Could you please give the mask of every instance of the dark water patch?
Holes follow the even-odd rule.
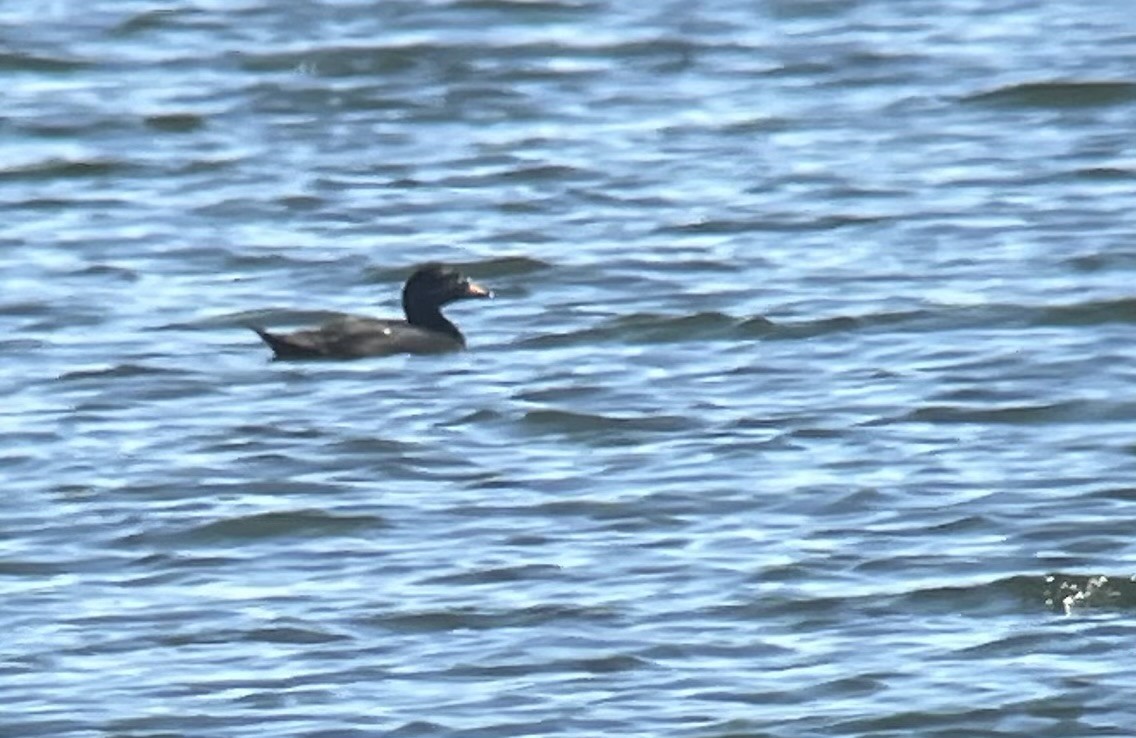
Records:
[[[343,493],[343,486],[309,481],[275,480],[231,481],[233,466],[217,467],[194,467],[187,463],[167,468],[158,483],[149,484],[139,483],[117,485],[111,488],[116,496],[166,506],[173,504],[192,511],[208,510],[213,501],[244,496],[263,496],[267,498],[302,497],[330,500]],[[161,538],[167,535],[167,530],[146,528],[117,537],[116,542],[128,546],[157,543],[161,549]]]
[[[296,481],[289,479],[275,479],[267,476],[263,477],[259,476],[254,477],[254,481],[225,483],[213,483],[203,486],[202,491],[214,495],[236,494],[241,495],[262,495],[275,498],[289,496],[333,499],[344,491],[343,487],[334,483],[301,481]],[[185,470],[184,476],[193,479],[211,478],[223,480],[229,467],[207,469],[193,468]],[[155,493],[159,497],[173,497],[185,499],[186,491],[183,487],[174,485],[171,489]],[[173,479],[178,479],[184,470],[177,469]]]
[[[628,345],[716,341],[777,340],[798,340],[839,333],[885,329],[892,331],[899,329],[921,332],[1029,322],[1031,312],[1023,307],[985,309],[931,309],[874,313],[859,315],[827,316],[809,320],[772,320],[763,316],[740,318],[713,311],[681,315],[635,313],[607,319],[599,325],[571,332],[546,334],[521,340],[518,345],[528,348],[551,348],[603,342],[615,342]]]
[[[861,317],[845,316],[834,316],[814,320],[772,323],[766,326],[758,322],[752,328],[760,332],[764,331],[771,340],[780,339],[805,339],[829,334],[846,332],[860,329],[866,325],[865,319]]]
[[[20,120],[16,125],[28,135],[44,139],[69,140],[88,137],[99,132],[122,130],[124,123],[120,120],[90,115],[75,115],[63,118],[44,115],[36,118]]]
[[[1121,487],[1098,490],[1088,495],[1088,498],[1114,501],[1122,503],[1126,505],[1136,502],[1136,487]],[[1136,448],[1131,447],[1127,450],[1131,454],[1136,454]]]
[[[0,451],[0,469],[4,470],[12,477],[13,481],[19,476],[31,477],[38,476],[46,464],[43,455],[34,451],[22,452],[11,450]],[[17,442],[23,445],[31,445],[33,438],[29,438],[29,434],[9,434],[5,440],[10,443]]]
[[[320,196],[306,195],[288,195],[276,198],[272,202],[292,211],[316,211],[325,207],[329,204],[329,200]]]
[[[459,416],[451,420],[442,421],[438,427],[457,428],[485,424],[502,420],[507,416],[503,413],[490,409],[479,409],[464,415]],[[487,487],[486,481],[480,482]]]
[[[168,28],[175,28],[182,25],[187,18],[204,16],[204,14],[187,8],[158,8],[137,13],[123,21],[110,31],[110,35],[125,37]]]
[[[402,459],[412,455],[416,452],[421,452],[421,448],[416,444],[410,442],[378,437],[353,437],[335,441],[328,448],[337,454],[385,457],[388,456]]]
[[[1124,299],[1093,301],[1082,303],[1049,307],[1037,308],[1034,320],[1036,325],[1073,326],[1099,325],[1113,323],[1136,323],[1136,298],[1124,298]]]
[[[77,196],[73,199],[69,199],[47,196],[33,196],[25,198],[16,198],[9,202],[12,206],[28,210],[42,210],[56,212],[61,210],[80,206],[98,208],[112,208],[122,206],[125,202],[106,198],[89,198]]]
[[[0,560],[0,576],[21,577],[50,577],[70,572],[71,568],[67,564],[9,559]]]
[[[513,164],[507,168],[489,171],[483,167],[471,173],[464,172],[447,175],[439,179],[423,182],[424,185],[450,188],[456,190],[469,189],[473,190],[488,189],[495,183],[506,181],[509,172],[513,171],[517,164]],[[545,211],[550,201],[546,198],[534,198],[521,201],[513,200],[499,203],[495,206],[500,212],[513,214],[540,213]]]
[[[756,599],[742,599],[706,608],[704,613],[719,622],[761,622],[777,618],[788,617],[800,622],[802,627],[836,620],[842,612],[856,611],[860,613],[887,614],[893,603],[891,598],[872,594],[829,595],[815,594],[804,596],[790,591],[783,594],[772,594]],[[776,568],[752,575],[749,579],[754,583],[768,582],[767,574],[772,574],[772,580],[790,584],[800,581],[800,577],[808,567],[789,566]],[[773,654],[779,646],[764,646]]]
[[[44,301],[36,301],[26,300],[23,301],[0,304],[0,315],[5,316],[24,317],[45,318],[53,316],[58,308],[55,304]]]
[[[78,369],[67,372],[59,376],[58,380],[62,382],[68,382],[92,379],[117,379],[160,376],[184,378],[195,376],[194,373],[185,370],[128,363],[107,366]]]
[[[27,164],[21,164],[6,168],[0,168],[0,182],[5,181],[23,180],[34,181],[68,178],[106,177],[113,175],[123,175],[132,168],[127,163],[115,160],[85,160],[49,159]]]
[[[921,331],[930,326],[932,322],[940,318],[940,314],[932,310],[909,310],[872,313],[850,316],[835,316],[800,323],[778,324],[778,333],[808,337],[851,330],[867,330],[886,327],[889,331],[904,328]]]
[[[323,644],[351,640],[346,636],[308,627],[288,626],[276,626],[278,627],[254,629],[240,634],[239,641],[280,644]]]
[[[775,18],[783,20],[816,19],[834,19],[856,13],[856,6],[849,4],[843,0],[772,0],[768,5],[768,12]]]
[[[454,0],[453,7],[500,12],[512,22],[529,20],[534,22],[551,20],[550,15],[558,17],[565,13],[571,14],[598,10],[604,6],[594,0],[527,0],[519,4],[516,0]]]
[[[73,303],[59,305],[50,318],[28,323],[20,328],[25,332],[34,334],[47,336],[49,344],[57,333],[64,332],[68,337],[80,335],[83,328],[104,327],[113,315],[113,307],[104,301],[88,301],[81,304]],[[114,341],[108,341],[104,349],[114,345]]]
[[[738,339],[753,338],[767,338],[771,341],[782,339],[799,339],[851,332],[855,330],[870,330],[880,328],[891,330],[902,327],[917,330],[925,329],[936,316],[935,311],[923,310],[907,310],[891,312],[868,313],[860,316],[832,316],[810,320],[773,320],[760,316],[754,316],[738,320],[732,329],[733,337]]]
[[[779,63],[774,67],[761,71],[762,76],[767,77],[774,81],[783,78],[816,79],[830,76],[835,71],[833,65],[829,63],[814,61],[793,61]]]
[[[810,321],[778,321],[769,338],[803,338],[830,333],[881,328],[925,333],[983,328],[1025,328],[1039,326],[1095,325],[1099,324],[1136,322],[1136,299],[1124,298],[1056,306],[1016,304],[997,304],[954,306],[932,306],[917,310],[897,311],[851,316],[832,316]]]
[[[453,677],[470,678],[492,678],[497,679],[544,674],[565,674],[580,673],[593,675],[624,672],[652,668],[651,662],[636,656],[624,654],[611,654],[611,655],[588,658],[560,659],[542,659],[524,663],[494,664],[459,664],[448,670],[447,674]]]
[[[806,441],[824,439],[834,439],[843,437],[847,434],[847,430],[843,428],[831,428],[811,426],[805,426],[792,429],[785,433],[783,437],[786,440],[795,440]],[[734,424],[738,427],[748,427],[744,424]],[[761,421],[758,420],[757,427],[761,427]]]
[[[206,572],[211,569],[218,569],[230,566],[242,566],[243,558],[236,552],[230,555],[200,555],[181,552],[163,551],[148,554],[139,558],[134,562],[134,566],[150,569],[156,572],[167,573],[171,571],[182,573],[197,573]]]
[[[383,734],[383,738],[435,738],[442,735],[453,735],[454,731],[451,727],[438,723],[421,720],[413,720]],[[373,738],[373,734],[369,731],[361,738]]]
[[[1049,403],[1010,405],[1000,407],[956,405],[938,405],[922,407],[908,413],[900,418],[900,422],[957,423],[969,424],[980,423],[1026,425],[1067,422],[1075,422],[1084,418],[1084,403],[1068,401]]]
[[[249,271],[276,270],[285,271],[318,270],[325,273],[356,272],[366,267],[366,263],[363,257],[351,255],[330,259],[325,251],[311,258],[304,258],[303,251],[295,250],[285,253],[274,251],[266,253],[251,252],[229,247],[222,247],[223,267],[235,273],[243,274]]]
[[[1091,181],[1103,181],[1107,182],[1122,181],[1128,181],[1136,179],[1136,171],[1126,168],[1100,166],[1098,167],[1091,167],[1074,170],[1068,173],[1075,177]]]
[[[426,482],[433,484],[450,484],[456,482],[467,484],[474,484],[486,478],[492,478],[492,474],[481,471],[472,466],[472,462],[436,462],[423,458],[413,460],[398,460],[394,459],[382,460],[374,464],[377,472],[381,474],[383,479],[407,481],[408,480]]]
[[[248,515],[208,523],[189,530],[184,535],[190,540],[211,542],[222,541],[231,541],[235,542],[269,538],[302,538],[362,534],[369,531],[373,532],[388,527],[387,522],[377,515],[337,515],[310,509],[285,512],[271,512]]]
[[[511,535],[505,539],[505,545],[512,547],[545,547],[553,544],[555,539],[549,536],[526,534]]]
[[[989,727],[1006,719],[1001,709],[967,706],[930,711],[926,710],[898,709],[885,715],[851,719],[834,719],[827,722],[825,735],[867,736],[902,736],[917,735],[923,738],[957,738],[961,736],[981,736],[985,738],[1020,738],[1022,734],[1016,727],[1002,730]],[[1081,711],[1077,710],[1067,717],[1076,717]]]
[[[690,340],[695,337],[699,340],[713,340],[717,338],[725,338],[738,325],[738,321],[732,317],[719,312],[703,312],[687,315],[659,315],[647,313],[640,313],[618,317],[611,321],[610,328],[621,342],[632,343],[665,343],[683,340]]]
[[[683,315],[671,315],[641,312],[607,319],[599,325],[576,331],[543,335],[521,340],[518,345],[527,348],[546,348],[610,342],[628,345],[639,344],[655,344],[752,339],[775,333],[775,326],[769,321],[760,317],[741,319],[714,311]]]
[[[1080,254],[1065,259],[1063,263],[1072,269],[1080,272],[1091,273],[1102,272],[1115,269],[1130,271],[1136,270],[1136,253],[1099,252]]]
[[[9,705],[12,710],[11,716],[4,721],[5,730],[13,736],[24,738],[56,738],[76,736],[83,738],[98,735],[102,732],[94,729],[88,719],[80,718],[52,717],[46,714],[39,717],[29,717],[33,710],[43,711],[42,701],[34,700],[34,706],[29,705],[27,714],[18,717],[14,716],[20,703],[17,692],[12,695],[13,703]],[[154,738],[181,738],[181,733],[163,735],[159,734]],[[141,738],[151,738],[144,734]],[[136,735],[128,734],[132,738]]]
[[[1004,659],[1009,658],[1021,658],[1046,647],[1049,637],[1043,633],[1033,632],[1017,634],[1003,635],[975,645],[962,647],[952,651],[952,657],[958,658]]]
[[[531,165],[515,167],[495,174],[493,178],[509,182],[532,183],[536,184],[548,182],[565,182],[597,179],[597,172],[582,169],[575,167],[560,165],[548,164],[546,165]]]
[[[202,116],[189,113],[168,113],[149,116],[144,119],[145,126],[158,131],[170,133],[187,133],[199,130],[205,126],[207,120]]]
[[[1136,83],[1113,81],[1050,81],[1009,85],[970,96],[966,101],[1005,107],[1022,108],[1070,108],[1106,106],[1132,102],[1136,97]]]
[[[399,633],[425,633],[491,629],[502,627],[497,618],[480,613],[472,608],[458,607],[444,610],[428,610],[412,612],[405,612],[365,619],[364,624]]]
[[[298,427],[279,424],[238,424],[230,428],[227,433],[234,436],[264,440],[270,439],[285,440],[302,440],[319,439],[325,437],[325,432],[316,428],[306,427]]]
[[[589,607],[561,604],[545,604],[511,610],[488,610],[469,607],[457,607],[440,610],[428,610],[396,613],[367,619],[366,624],[398,632],[441,632],[463,630],[483,630],[492,631],[504,628],[539,628],[545,626],[560,626],[575,628],[613,621],[614,614],[611,610],[599,607]]]
[[[270,473],[274,470],[287,467],[297,462],[297,456],[273,451],[256,451],[268,445],[264,442],[259,440],[229,438],[211,442],[197,443],[194,452],[206,454],[227,454],[237,460],[246,470],[260,469]]]
[[[424,584],[436,584],[474,585],[497,584],[530,581],[546,581],[559,577],[562,573],[561,567],[553,565],[529,564],[516,566],[490,567],[453,574],[425,577],[420,582]]]
[[[75,274],[81,276],[104,277],[118,281],[132,283],[139,281],[142,277],[136,270],[109,264],[92,264],[76,271]]]
[[[694,234],[733,235],[754,232],[796,232],[829,231],[852,226],[857,226],[895,220],[895,216],[859,214],[842,214],[838,215],[825,215],[807,219],[776,216],[758,219],[708,219],[691,222],[660,226],[652,232],[657,235]]]
[[[488,49],[484,46],[457,42],[450,44],[420,42],[386,46],[365,45],[345,46],[328,46],[283,52],[267,52],[252,50],[242,53],[238,60],[243,70],[259,73],[280,72],[293,73],[302,69],[308,76],[333,78],[362,77],[373,79],[393,79],[412,73],[425,80],[435,75],[445,78],[475,79],[470,63],[485,55]]]
[[[184,159],[168,162],[167,166],[169,175],[189,178],[202,175],[213,175],[225,172],[230,172],[241,163],[244,157],[241,153],[228,153],[209,155],[200,155],[188,160]]]
[[[187,730],[186,720],[180,715],[157,713],[100,722],[94,730],[89,719],[74,733],[56,733],[53,738],[90,738],[94,736],[113,738],[183,738],[191,732],[208,735],[230,735],[243,733],[249,721],[231,712],[219,711],[203,711],[192,716],[192,731]],[[246,691],[260,686],[276,695],[287,686],[276,680],[260,680],[251,678],[234,685],[218,684],[211,679],[200,685],[194,684],[178,689],[171,687],[155,692],[164,698],[185,699],[184,690],[192,694],[202,694],[212,690],[219,692],[223,689]],[[269,717],[261,717],[256,728],[263,731],[268,725],[279,724],[279,733],[287,733],[293,721],[288,717],[277,713]],[[30,734],[20,733],[19,735],[31,738]],[[234,702],[240,703],[240,699],[234,697]]]
[[[79,393],[73,398],[72,411],[67,423],[96,423],[127,408],[139,408],[143,403],[178,402],[215,394],[218,390],[215,380],[210,374],[188,375],[178,374],[171,370],[160,375],[149,373],[72,378],[64,388]]]
[[[603,387],[595,386],[582,386],[578,384],[571,386],[563,385],[539,388],[528,391],[517,392],[515,398],[522,401],[543,404],[549,403],[560,404],[570,404],[576,402],[590,400],[598,400],[604,397],[609,390]]]
[[[520,422],[528,429],[535,432],[561,434],[595,443],[634,442],[641,433],[672,433],[691,430],[699,425],[696,421],[687,417],[660,415],[622,416],[549,409],[526,411]]]
[[[685,527],[687,523],[682,516],[697,513],[698,504],[686,496],[668,499],[658,495],[654,495],[637,504],[585,499],[559,500],[532,506],[522,510],[516,510],[511,514],[530,516],[546,519],[577,518],[598,523],[603,530],[626,532],[644,531],[654,533]],[[644,548],[665,548],[675,545],[680,546],[687,544],[685,539],[668,538],[661,540],[643,541]]]
[[[497,506],[488,504],[464,505],[447,509],[448,514],[474,519],[488,519],[498,517],[534,517],[538,518],[579,517],[592,520],[617,520],[638,514],[631,505],[621,502],[573,498],[553,501],[536,505],[522,506]]]
[[[760,115],[739,120],[732,120],[718,126],[718,130],[727,135],[736,135],[749,136],[755,134],[766,134],[790,131],[796,126],[796,121],[784,117],[764,116]]]
[[[13,51],[0,51],[0,71],[17,72],[56,73],[78,71],[90,66],[89,62],[73,58],[54,57]]]
[[[282,202],[282,197],[264,196],[259,195],[226,197],[213,193],[210,201],[202,201],[209,195],[207,191],[199,194],[193,212],[211,219],[230,219],[283,217],[288,213],[289,207]]]
[[[513,121],[537,117],[534,110],[528,107],[529,97],[516,90],[506,89],[496,86],[496,82],[491,79],[484,82],[466,83],[460,86],[451,87],[446,96],[446,105],[450,110],[476,111],[479,116],[497,115],[506,115]],[[436,182],[442,184],[452,181],[448,175]]]
[[[475,460],[465,456],[447,453],[443,449],[430,444],[420,445],[411,442],[378,437],[372,439],[358,438],[332,443],[328,447],[336,458],[349,451],[354,455],[372,459],[383,464],[383,477],[432,479],[440,476],[445,478],[478,477],[482,474]],[[399,431],[395,428],[391,434],[398,435]]]
[[[968,617],[977,618],[1004,615],[1011,615],[1020,611],[1022,603],[1025,599],[1014,580],[996,580],[991,582],[981,581],[965,584],[945,584],[941,586],[920,587],[908,592],[886,598],[887,607],[897,612],[917,611],[925,615],[963,613]],[[894,561],[889,565],[892,571],[907,564],[902,561]],[[926,562],[913,559],[910,564],[916,567]],[[883,574],[885,568],[881,563],[879,574]]]
[[[1038,326],[1092,325],[1136,322],[1136,299],[1123,298],[1056,306],[1020,304],[950,305],[933,305],[924,309],[838,316],[827,316],[813,320],[795,321],[778,320],[768,334],[768,339],[791,338],[805,338],[831,333],[881,328],[926,333],[984,328],[995,329],[1028,328]]]
[[[491,240],[502,243],[535,245],[552,243],[558,240],[553,234],[541,230],[533,229],[522,229],[516,230],[508,229],[493,234]]]

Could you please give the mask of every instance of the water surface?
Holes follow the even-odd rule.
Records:
[[[1131,731],[1136,413],[1132,368],[1136,101],[1136,34],[1129,7],[958,0],[643,4],[581,1],[239,3],[63,2],[0,9],[6,100],[0,147],[0,323],[2,414],[0,733],[24,738],[434,736],[1129,736]],[[471,346],[464,354],[333,363],[274,363],[246,325],[304,326],[334,311],[396,314],[401,279],[424,260],[447,260],[497,290],[498,300],[452,308]]]

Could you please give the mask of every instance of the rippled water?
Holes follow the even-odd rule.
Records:
[[[1135,23],[1128,5],[951,0],[622,3],[583,0],[173,3],[63,0],[0,6],[0,64],[6,79],[0,142],[0,275],[3,525],[0,543],[0,736],[69,738],[431,736],[1131,736],[1132,726],[1136,413],[1132,343],[1136,311]],[[246,325],[305,326],[334,311],[397,314],[399,285],[415,262],[448,260],[497,290],[498,300],[452,308],[471,346],[465,354],[327,363],[275,363]]]

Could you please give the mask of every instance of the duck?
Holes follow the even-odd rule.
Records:
[[[249,326],[273,351],[273,360],[346,359],[404,354],[431,354],[463,350],[466,346],[465,338],[456,326],[441,313],[443,307],[458,300],[493,298],[492,291],[472,281],[455,268],[444,264],[432,262],[418,266],[409,277],[402,290],[401,299],[405,320],[375,318],[356,315],[342,315],[320,326],[289,333],[272,333],[260,326]]]

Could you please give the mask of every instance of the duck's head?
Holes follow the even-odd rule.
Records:
[[[461,299],[494,297],[492,291],[472,281],[454,268],[439,263],[430,263],[421,266],[414,271],[405,284],[402,294],[403,307],[409,314],[416,308],[437,308]]]

